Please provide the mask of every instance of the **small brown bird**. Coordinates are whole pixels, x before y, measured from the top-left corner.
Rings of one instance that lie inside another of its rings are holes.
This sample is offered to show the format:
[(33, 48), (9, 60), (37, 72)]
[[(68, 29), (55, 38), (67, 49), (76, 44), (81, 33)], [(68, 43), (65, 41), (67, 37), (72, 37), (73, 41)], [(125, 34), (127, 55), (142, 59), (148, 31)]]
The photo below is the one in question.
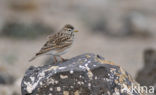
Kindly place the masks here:
[(69, 24), (67, 24), (61, 29), (62, 30), (58, 32), (53, 35), (49, 35), (48, 38), (48, 40), (43, 46), (38, 53), (37, 52), (33, 58), (29, 60), (29, 62), (33, 61), (33, 60), (41, 55), (53, 55), (53, 56), (55, 60), (55, 62), (57, 61), (56, 58), (57, 56), (61, 58), (63, 61), (63, 58), (59, 55), (62, 55), (67, 52), (72, 45), (73, 45), (74, 37), (75, 32), (79, 32), (78, 31), (73, 29), (75, 28), (71, 25)]

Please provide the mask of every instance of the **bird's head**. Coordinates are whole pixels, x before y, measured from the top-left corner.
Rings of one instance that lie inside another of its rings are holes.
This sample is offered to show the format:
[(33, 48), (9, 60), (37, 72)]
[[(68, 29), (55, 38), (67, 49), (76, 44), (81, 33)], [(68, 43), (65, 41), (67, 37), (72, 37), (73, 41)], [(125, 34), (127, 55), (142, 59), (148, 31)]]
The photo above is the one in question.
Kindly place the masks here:
[(65, 32), (69, 33), (69, 34), (78, 32), (78, 30), (75, 30), (73, 26), (69, 24), (66, 24), (63, 29)]

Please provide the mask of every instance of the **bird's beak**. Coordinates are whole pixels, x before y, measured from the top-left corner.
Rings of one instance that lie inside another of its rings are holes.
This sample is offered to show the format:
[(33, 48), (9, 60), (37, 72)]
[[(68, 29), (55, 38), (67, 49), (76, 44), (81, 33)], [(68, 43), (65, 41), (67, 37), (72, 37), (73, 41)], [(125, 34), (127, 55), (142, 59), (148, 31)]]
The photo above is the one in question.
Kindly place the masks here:
[(74, 32), (80, 32), (78, 30), (74, 30)]

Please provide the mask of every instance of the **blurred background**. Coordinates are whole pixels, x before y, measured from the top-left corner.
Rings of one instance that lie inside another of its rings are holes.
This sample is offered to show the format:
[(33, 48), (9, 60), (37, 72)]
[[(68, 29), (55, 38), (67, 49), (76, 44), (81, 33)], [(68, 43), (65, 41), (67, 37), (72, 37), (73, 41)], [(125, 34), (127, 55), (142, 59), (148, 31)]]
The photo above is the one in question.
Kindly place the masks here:
[(56, 32), (66, 24), (72, 24), (79, 31), (76, 35), (76, 39), (74, 44), (70, 51), (62, 56), (67, 59), (85, 53), (93, 53), (98, 54), (104, 57), (108, 60), (112, 61), (116, 64), (121, 66), (127, 71), (136, 79), (138, 71), (142, 69), (144, 65), (144, 51), (150, 48), (156, 49), (156, 0), (0, 0), (0, 95), (21, 95), (20, 90), (20, 84), (25, 72), (31, 65), (36, 66), (45, 65), (50, 56), (42, 56), (30, 63), (28, 61), (41, 47), (47, 40), (47, 35), (51, 34)]

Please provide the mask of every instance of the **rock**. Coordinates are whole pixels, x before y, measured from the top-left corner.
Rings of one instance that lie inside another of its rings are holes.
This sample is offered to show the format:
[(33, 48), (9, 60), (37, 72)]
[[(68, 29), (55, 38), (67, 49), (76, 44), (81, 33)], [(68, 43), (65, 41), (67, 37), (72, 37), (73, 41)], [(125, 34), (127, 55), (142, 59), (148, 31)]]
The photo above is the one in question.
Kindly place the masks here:
[[(96, 32), (94, 33), (100, 32), (104, 32), (105, 34), (106, 30), (106, 23), (107, 25), (105, 18), (106, 17), (104, 17), (99, 14), (99, 16), (98, 17), (93, 15), (94, 16), (92, 17), (93, 16), (88, 17), (88, 14), (86, 15), (85, 16), (85, 20), (84, 21), (87, 26), (88, 27), (93, 31), (91, 32)], [(91, 15), (93, 14), (89, 14), (90, 15)], [(83, 17), (84, 17), (84, 16), (83, 15)]]
[(37, 67), (31, 66), (26, 72), (22, 81), (21, 85), (21, 89), (22, 95), (144, 95), (142, 94), (138, 94), (134, 91), (131, 90), (132, 86), (139, 85), (131, 76), (130, 74), (129, 74), (119, 66), (116, 65), (112, 62), (106, 60), (102, 57), (98, 55), (97, 56), (93, 54), (84, 54), (79, 56), (78, 56), (68, 60), (64, 62), (60, 62), (56, 64)]
[(118, 16), (114, 15), (113, 15), (111, 20), (110, 18), (106, 26), (107, 30), (108, 30), (107, 33), (108, 34), (112, 36), (120, 37), (121, 36), (134, 36), (145, 37), (149, 37), (151, 33), (150, 29), (149, 31), (149, 26), (148, 21), (146, 16), (143, 16), (145, 15), (138, 12), (131, 12), (127, 14), (118, 15), (120, 16), (116, 15)]
[(127, 20), (125, 20), (127, 25), (128, 31), (132, 33), (131, 34), (139, 36), (144, 36), (142, 37), (150, 36), (149, 25), (147, 19), (147, 17), (140, 13), (134, 12), (132, 13), (131, 14), (127, 16)]
[(5, 84), (9, 84), (9, 85), (14, 83), (15, 79), (14, 77), (6, 73), (2, 73), (1, 71), (0, 76), (0, 84), (7, 85)]
[[(154, 86), (155, 90), (156, 88), (156, 51), (152, 49), (147, 49), (149, 50), (145, 50), (144, 55), (144, 67), (139, 71), (137, 75), (136, 80), (138, 82), (142, 85), (149, 86)], [(156, 90), (155, 93), (156, 95)]]
[(106, 30), (107, 30), (106, 34), (113, 37), (124, 37), (131, 36), (132, 32), (131, 34), (131, 31), (128, 30), (128, 28), (126, 20), (124, 16), (120, 17), (122, 16), (117, 16), (113, 14), (113, 16), (111, 20), (110, 18), (108, 22), (107, 20)]
[(11, 22), (8, 22), (3, 26), (1, 34), (8, 37), (19, 38), (35, 38), (39, 36), (46, 35), (44, 34), (49, 34), (53, 32), (53, 29), (47, 26), (40, 23), (35, 22), (37, 23), (28, 24), (17, 22), (9, 21)]

